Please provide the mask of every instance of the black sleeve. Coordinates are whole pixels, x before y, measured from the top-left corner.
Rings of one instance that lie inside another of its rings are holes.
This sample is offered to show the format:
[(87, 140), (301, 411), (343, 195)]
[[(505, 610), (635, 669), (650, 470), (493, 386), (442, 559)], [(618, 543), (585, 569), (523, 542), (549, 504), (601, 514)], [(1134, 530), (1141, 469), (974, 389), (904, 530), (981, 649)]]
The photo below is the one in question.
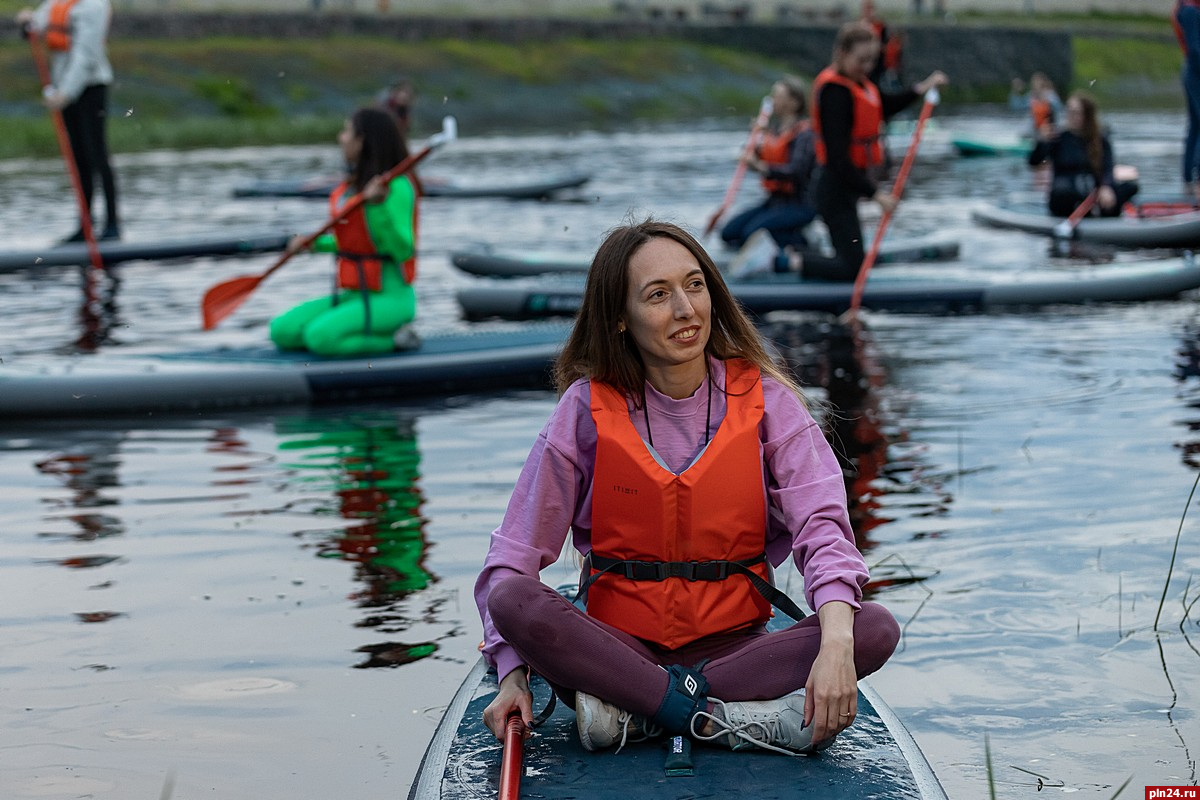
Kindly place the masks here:
[(1047, 161), (1050, 156), (1052, 143), (1054, 142), (1038, 139), (1028, 158), (1028, 164), (1031, 166), (1038, 166)]
[(1114, 169), (1114, 157), (1111, 143), (1108, 137), (1104, 136), (1102, 139), (1102, 149), (1103, 157), (1102, 172), (1099, 183), (1100, 185), (1115, 186)]
[(912, 103), (921, 96), (914, 90), (910, 88), (900, 92), (892, 93), (881, 93), (882, 112), (885, 120), (889, 119), (912, 104)]
[(849, 153), (853, 123), (853, 99), (849, 89), (837, 84), (829, 83), (821, 87), (818, 99), (818, 110), (822, 129), (821, 134), (826, 154), (825, 169), (836, 182), (848, 192), (852, 192), (861, 197), (872, 197), (878, 188), (867, 176), (850, 161)]

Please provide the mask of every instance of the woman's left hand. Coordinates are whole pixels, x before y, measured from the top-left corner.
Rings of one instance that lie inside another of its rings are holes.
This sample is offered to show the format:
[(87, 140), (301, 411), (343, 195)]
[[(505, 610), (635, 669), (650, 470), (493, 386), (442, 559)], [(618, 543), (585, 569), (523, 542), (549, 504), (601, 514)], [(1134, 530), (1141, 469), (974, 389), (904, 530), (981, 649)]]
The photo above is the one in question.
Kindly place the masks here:
[(377, 175), (368, 181), (363, 190), (364, 200), (368, 202), (379, 202), (383, 200), (388, 196), (389, 190), (389, 186), (387, 182), (383, 180), (383, 176)]
[(1116, 195), (1113, 187), (1107, 185), (1103, 185), (1098, 189), (1097, 199), (1102, 209), (1108, 210), (1114, 208), (1116, 204)]
[(48, 86), (43, 95), (43, 102), (46, 107), (52, 111), (60, 111), (69, 104), (68, 98), (64, 94)]
[(764, 172), (764, 164), (758, 156), (753, 154), (743, 154), (739, 160), (749, 169), (757, 173), (761, 173)]
[(913, 87), (917, 94), (923, 95), (931, 89), (937, 88), (949, 84), (948, 76), (940, 70), (935, 70), (925, 79)]
[(857, 674), (854, 661), (853, 624), (854, 609), (845, 602), (832, 601), (822, 605), (818, 613), (821, 624), (821, 645), (806, 684), (805, 719), (812, 726), (813, 742), (818, 743), (838, 734), (851, 725), (857, 714)]

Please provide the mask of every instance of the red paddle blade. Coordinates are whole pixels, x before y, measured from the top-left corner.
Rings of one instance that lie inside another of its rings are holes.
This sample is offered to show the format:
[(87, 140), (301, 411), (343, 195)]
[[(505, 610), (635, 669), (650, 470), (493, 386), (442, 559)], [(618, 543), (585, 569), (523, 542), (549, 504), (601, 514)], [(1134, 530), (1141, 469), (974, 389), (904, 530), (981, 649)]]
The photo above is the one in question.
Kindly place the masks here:
[(211, 330), (243, 304), (267, 275), (256, 276), (242, 276), (214, 285), (205, 293), (202, 303), (203, 330)]

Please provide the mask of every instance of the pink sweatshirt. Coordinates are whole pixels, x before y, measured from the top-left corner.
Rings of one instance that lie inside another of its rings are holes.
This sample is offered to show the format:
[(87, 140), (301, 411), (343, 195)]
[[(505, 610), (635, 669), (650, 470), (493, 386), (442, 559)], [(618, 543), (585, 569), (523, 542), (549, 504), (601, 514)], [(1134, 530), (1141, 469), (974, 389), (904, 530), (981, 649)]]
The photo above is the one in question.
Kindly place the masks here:
[[(845, 601), (857, 609), (869, 574), (849, 523), (842, 471), (819, 426), (793, 391), (764, 375), (764, 413), (759, 430), (768, 476), (766, 492), (770, 517), (766, 551), (772, 566), (778, 566), (791, 554), (805, 579), (805, 597), (813, 610), (832, 600)], [(575, 547), (581, 554), (590, 551), (592, 492), (597, 433), (590, 411), (590, 382), (576, 381), (563, 395), (537, 439), (519, 477), (500, 526), (491, 535), (489, 552), (473, 591), (484, 626), (484, 657), (496, 668), (500, 679), (524, 662), (499, 636), (486, 611), (486, 600), (494, 584), (513, 572), (534, 576), (558, 560), (569, 530)], [(714, 435), (726, 411), (723, 361), (710, 360), (712, 392), (707, 381), (690, 397), (675, 401), (646, 385), (647, 406), (654, 449), (669, 469), (679, 475), (704, 449), (706, 418), (711, 417), (709, 436)], [(643, 411), (631, 405), (630, 419), (644, 440), (648, 437)]]

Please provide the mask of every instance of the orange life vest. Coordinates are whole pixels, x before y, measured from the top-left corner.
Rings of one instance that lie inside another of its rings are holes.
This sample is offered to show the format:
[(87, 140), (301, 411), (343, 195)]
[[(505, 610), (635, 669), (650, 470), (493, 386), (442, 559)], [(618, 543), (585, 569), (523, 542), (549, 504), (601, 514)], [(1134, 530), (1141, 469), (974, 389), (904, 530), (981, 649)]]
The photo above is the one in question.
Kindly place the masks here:
[(69, 19), (70, 12), (78, 0), (60, 0), (50, 6), (48, 23), (44, 37), (46, 47), (53, 51), (65, 51), (69, 49), (71, 44), (71, 37)]
[[(371, 238), (364, 210), (361, 205), (334, 226), (333, 231), (336, 240), (338, 280), (337, 284), (340, 288), (359, 289), (378, 291), (382, 290), (382, 271), (384, 262), (391, 259), (379, 254)], [(401, 266), (405, 282), (411, 284), (416, 276), (416, 258), (417, 204), (414, 198), (413, 217), (414, 255)], [(351, 184), (344, 180), (330, 194), (330, 215), (338, 214)]]
[(820, 72), (814, 82), (812, 126), (816, 134), (815, 147), (817, 160), (820, 165), (827, 164), (827, 153), (822, 133), (819, 102), (820, 92), (826, 84), (833, 83), (846, 87), (851, 93), (853, 104), (853, 120), (849, 153), (851, 163), (860, 169), (866, 170), (884, 163), (884, 154), (880, 135), (883, 122), (882, 101), (877, 87), (869, 81), (860, 84), (838, 73), (831, 65)]
[(1200, 8), (1200, 1), (1196, 0), (1178, 0), (1176, 6), (1175, 10), (1171, 17), (1171, 22), (1177, 39), (1185, 55), (1187, 54), (1187, 49), (1186, 38), (1178, 19), (1178, 14), (1180, 9), (1186, 6)]
[[(790, 161), (789, 149), (799, 134), (809, 129), (809, 123), (805, 120), (800, 120), (779, 133), (766, 132), (757, 148), (758, 157), (769, 167), (777, 167), (786, 166)], [(792, 194), (795, 190), (794, 183), (791, 179), (763, 176), (761, 185), (769, 194)]]
[(1030, 110), (1035, 131), (1039, 130), (1045, 126), (1054, 123), (1054, 117), (1053, 108), (1050, 102), (1044, 99), (1038, 98), (1032, 98), (1030, 101)]
[(903, 42), (899, 35), (888, 39), (883, 48), (882, 58), (885, 69), (896, 71), (900, 68), (903, 52)]
[[(588, 614), (638, 637), (674, 649), (702, 637), (764, 622), (770, 617), (770, 604), (746, 575), (731, 569), (724, 575), (721, 563), (738, 562), (764, 582), (770, 578), (764, 555), (767, 519), (763, 458), (758, 430), (764, 407), (760, 371), (742, 359), (727, 360), (727, 412), (723, 421), (700, 458), (677, 477), (659, 464), (631, 423), (625, 394), (600, 381), (591, 383), (591, 410), (598, 434), (592, 508), (592, 552), (588, 560)], [(607, 560), (634, 565), (629, 572), (598, 570)]]

